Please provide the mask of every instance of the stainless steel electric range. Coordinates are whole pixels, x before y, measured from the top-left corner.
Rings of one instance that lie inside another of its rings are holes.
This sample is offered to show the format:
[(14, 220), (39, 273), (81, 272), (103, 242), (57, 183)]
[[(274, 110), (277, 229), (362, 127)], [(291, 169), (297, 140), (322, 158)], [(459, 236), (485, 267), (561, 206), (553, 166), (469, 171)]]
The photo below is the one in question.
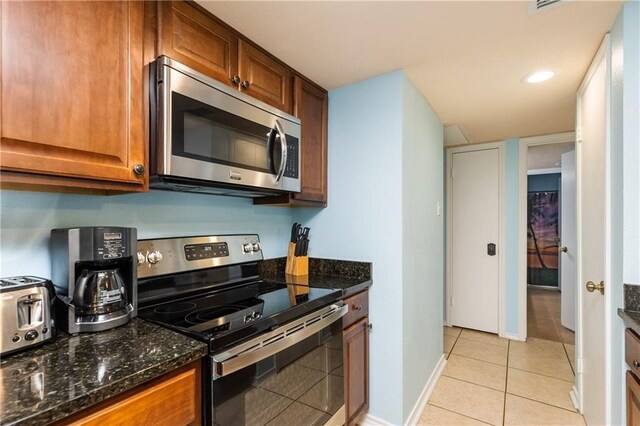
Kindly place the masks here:
[(292, 285), (259, 279), (258, 266), (263, 257), (258, 235), (227, 235), (144, 240), (138, 240), (138, 313), (140, 317), (206, 342), (210, 348), (203, 367), (203, 414), (207, 424), (216, 425), (324, 424), (343, 406), (342, 364), (342, 319), (349, 307), (339, 300), (341, 290)]

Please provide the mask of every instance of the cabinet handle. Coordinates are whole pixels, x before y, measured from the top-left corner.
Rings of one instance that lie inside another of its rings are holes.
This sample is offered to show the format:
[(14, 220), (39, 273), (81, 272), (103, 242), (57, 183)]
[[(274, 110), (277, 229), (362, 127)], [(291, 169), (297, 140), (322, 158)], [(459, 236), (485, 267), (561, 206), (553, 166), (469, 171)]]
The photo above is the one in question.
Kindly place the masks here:
[(234, 84), (239, 84), (241, 80), (239, 76), (237, 75), (236, 75), (232, 77), (231, 80)]
[(633, 362), (633, 367), (636, 369), (640, 368), (640, 363), (639, 361), (634, 359)]
[(143, 175), (145, 171), (145, 166), (142, 164), (135, 164), (133, 168), (133, 172), (137, 175)]
[(241, 87), (244, 89), (248, 89), (250, 86), (250, 82), (246, 80), (242, 82)]

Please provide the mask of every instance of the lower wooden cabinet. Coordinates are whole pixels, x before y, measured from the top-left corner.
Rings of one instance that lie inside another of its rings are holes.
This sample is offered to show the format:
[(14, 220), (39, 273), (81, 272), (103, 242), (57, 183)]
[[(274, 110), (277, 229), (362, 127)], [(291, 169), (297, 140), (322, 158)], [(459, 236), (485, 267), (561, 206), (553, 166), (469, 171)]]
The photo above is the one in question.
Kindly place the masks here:
[(353, 425), (358, 418), (368, 410), (369, 390), (368, 386), (369, 364), (369, 331), (370, 327), (368, 315), (368, 290), (343, 300), (349, 307), (349, 313), (344, 317), (343, 322), (345, 328), (343, 332), (344, 372), (345, 418), (345, 425)]
[(626, 396), (627, 418), (627, 426), (635, 426), (640, 425), (640, 382), (636, 376), (631, 372), (627, 370), (626, 377)]
[(114, 397), (63, 420), (56, 424), (62, 425), (109, 425), (113, 424), (130, 425), (201, 425), (201, 362), (198, 360), (139, 387), (133, 389), (121, 395)]

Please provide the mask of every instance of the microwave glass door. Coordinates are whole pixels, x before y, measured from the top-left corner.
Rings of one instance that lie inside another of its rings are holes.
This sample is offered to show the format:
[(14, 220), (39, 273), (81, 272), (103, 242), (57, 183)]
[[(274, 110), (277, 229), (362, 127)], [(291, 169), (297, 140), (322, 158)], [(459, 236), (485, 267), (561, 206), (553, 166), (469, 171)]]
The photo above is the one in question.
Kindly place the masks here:
[(213, 163), (274, 174), (279, 170), (282, 151), (277, 130), (262, 125), (175, 92), (172, 92), (172, 155)]

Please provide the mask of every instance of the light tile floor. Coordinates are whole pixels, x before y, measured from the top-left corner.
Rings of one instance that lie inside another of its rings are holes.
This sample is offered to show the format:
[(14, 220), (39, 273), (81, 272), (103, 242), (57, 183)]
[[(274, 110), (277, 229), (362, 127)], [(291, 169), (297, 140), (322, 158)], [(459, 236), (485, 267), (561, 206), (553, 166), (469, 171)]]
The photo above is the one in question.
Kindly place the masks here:
[(576, 411), (569, 396), (574, 380), (573, 365), (574, 349), (573, 345), (530, 337), (526, 343), (503, 339), (492, 334), (464, 329), (444, 327), (444, 351), (449, 361), (419, 421), (419, 425), (480, 425), (484, 424), (499, 425), (585, 425), (583, 416)]

